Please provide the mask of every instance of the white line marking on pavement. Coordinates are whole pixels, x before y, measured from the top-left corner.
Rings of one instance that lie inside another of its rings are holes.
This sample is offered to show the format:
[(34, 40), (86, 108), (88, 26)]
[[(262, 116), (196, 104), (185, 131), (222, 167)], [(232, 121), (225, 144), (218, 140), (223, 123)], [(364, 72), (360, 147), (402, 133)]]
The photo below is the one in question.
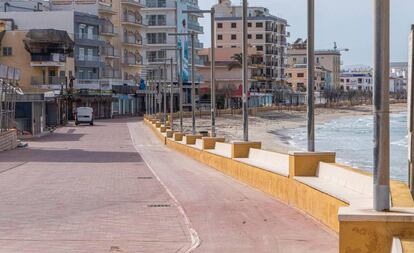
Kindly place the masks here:
[(157, 174), (147, 161), (144, 155), (140, 151), (137, 147), (141, 147), (144, 145), (139, 145), (135, 143), (135, 140), (132, 133), (132, 128), (131, 124), (138, 124), (135, 122), (133, 123), (127, 123), (131, 139), (134, 147), (137, 152), (142, 158), (144, 162), (150, 170), (154, 175), (155, 177), (164, 188), (170, 197), (171, 197), (182, 216), (183, 216), (185, 225), (186, 225), (191, 237), (191, 244), (190, 248), (184, 253), (189, 253), (196, 249), (196, 248), (200, 246), (201, 242), (197, 232), (193, 227), (183, 207), (182, 207), (177, 199), (168, 188), (161, 180)]

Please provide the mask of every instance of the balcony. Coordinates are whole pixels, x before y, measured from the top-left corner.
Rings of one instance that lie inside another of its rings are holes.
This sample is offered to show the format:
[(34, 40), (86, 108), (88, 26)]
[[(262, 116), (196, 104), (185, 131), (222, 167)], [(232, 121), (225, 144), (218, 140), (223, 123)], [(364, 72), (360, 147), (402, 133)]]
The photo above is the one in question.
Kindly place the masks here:
[(32, 76), (31, 79), (31, 85), (35, 86), (37, 88), (51, 90), (58, 90), (62, 89), (62, 86), (66, 84), (66, 78), (63, 76), (51, 76), (47, 77), (39, 76)]
[(118, 33), (117, 28), (112, 25), (103, 25), (101, 28), (101, 32), (100, 30), (101, 35), (106, 36), (108, 36), (112, 37), (117, 35)]
[(110, 68), (104, 68), (102, 72), (102, 77), (106, 79), (121, 79), (121, 72), (119, 70), (115, 70)]
[(125, 56), (123, 60), (123, 64), (129, 66), (137, 66), (142, 65), (142, 63), (143, 61), (141, 56)]
[(142, 0), (121, 0), (122, 5), (123, 4), (132, 6), (140, 8), (144, 8), (145, 6), (144, 1)]
[(102, 1), (99, 1), (98, 8), (98, 12), (101, 14), (115, 15), (116, 13), (117, 12), (113, 10), (112, 5), (111, 3), (107, 3)]
[(112, 88), (111, 84), (107, 82), (103, 82), (105, 81), (101, 79), (76, 79), (75, 81), (74, 88), (77, 89), (81, 89), (100, 90), (111, 90)]
[(78, 55), (77, 57), (76, 55), (76, 60), (78, 61), (93, 62), (97, 62), (99, 63), (103, 61), (101, 57), (100, 56), (88, 55)]
[(63, 54), (32, 54), (31, 57), (31, 66), (34, 67), (63, 67), (66, 61), (66, 56)]
[(124, 15), (122, 19), (122, 23), (128, 25), (138, 26), (142, 26), (143, 25), (142, 21), (142, 17), (137, 17), (133, 15)]
[[(198, 11), (201, 9), (198, 6), (194, 5), (187, 5), (187, 9), (190, 11)], [(192, 13), (190, 14), (201, 18), (205, 16), (201, 13)]]
[(188, 29), (199, 33), (203, 33), (204, 31), (203, 27), (198, 24), (199, 23), (195, 23), (189, 22), (188, 25)]
[(121, 54), (120, 55), (120, 51), (111, 47), (106, 47), (101, 49), (101, 55), (107, 58), (119, 58)]
[(142, 45), (142, 39), (138, 38), (134, 36), (125, 36), (123, 40), (123, 43), (128, 45), (131, 46), (136, 46), (141, 47)]
[[(203, 43), (199, 42), (200, 41), (195, 41), (195, 48), (198, 49), (203, 49), (204, 46)], [(192, 48), (192, 44), (190, 39), (189, 42), (189, 47)]]

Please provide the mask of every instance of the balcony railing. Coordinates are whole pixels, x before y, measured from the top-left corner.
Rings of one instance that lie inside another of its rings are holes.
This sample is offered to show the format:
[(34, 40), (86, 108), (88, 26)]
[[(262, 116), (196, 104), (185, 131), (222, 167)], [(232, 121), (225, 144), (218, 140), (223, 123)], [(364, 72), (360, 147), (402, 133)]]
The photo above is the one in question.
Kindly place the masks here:
[(121, 79), (121, 72), (119, 70), (115, 70), (108, 68), (104, 68), (102, 74), (103, 78), (110, 79)]
[(120, 57), (120, 51), (116, 49), (109, 47), (105, 48), (102, 48), (101, 54), (106, 57)]
[(75, 36), (76, 39), (87, 40), (92, 40), (103, 41), (104, 39), (100, 36), (96, 34), (88, 33), (76, 33)]
[(165, 26), (167, 25), (166, 20), (149, 20), (148, 22), (148, 26)]
[(146, 3), (146, 7), (149, 8), (166, 8), (167, 6), (167, 1), (165, 0), (147, 0)]
[(88, 55), (78, 55), (77, 57), (76, 55), (76, 60), (80, 61), (97, 62), (102, 62), (102, 58), (100, 56)]
[[(200, 49), (202, 49), (204, 47), (203, 43), (199, 42), (200, 41), (195, 41), (195, 48)], [(189, 46), (191, 49), (192, 46), (191, 39), (189, 42)]]
[(124, 64), (129, 65), (141, 65), (142, 63), (142, 57), (134, 56), (126, 56), (128, 57), (124, 57), (123, 62)]
[(142, 40), (138, 38), (137, 38), (134, 36), (125, 36), (123, 42), (128, 44), (141, 45), (142, 45)]
[(117, 32), (116, 26), (115, 28), (113, 25), (103, 25), (101, 28), (101, 34), (108, 34), (113, 36), (117, 34), (118, 30)]
[(99, 0), (98, 11), (108, 13), (114, 13), (113, 8), (112, 10), (112, 5), (111, 3), (107, 3), (100, 1)]
[(121, 2), (125, 4), (129, 4), (141, 7), (145, 7), (144, 2), (143, 0), (121, 0)]
[(204, 30), (202, 26), (201, 26), (197, 23), (190, 23), (189, 21), (188, 26), (189, 30), (197, 31), (198, 32), (203, 33)]
[(53, 62), (65, 62), (66, 60), (66, 56), (62, 54), (32, 54), (31, 57), (31, 61), (34, 62), (48, 61)]
[(131, 23), (139, 25), (142, 25), (142, 18), (137, 17), (133, 15), (124, 15), (122, 21), (125, 22)]
[(62, 85), (66, 84), (66, 79), (65, 77), (55, 76), (45, 76), (47, 77), (39, 76), (32, 76), (31, 79), (31, 85), (36, 85), (34, 86), (43, 85)]

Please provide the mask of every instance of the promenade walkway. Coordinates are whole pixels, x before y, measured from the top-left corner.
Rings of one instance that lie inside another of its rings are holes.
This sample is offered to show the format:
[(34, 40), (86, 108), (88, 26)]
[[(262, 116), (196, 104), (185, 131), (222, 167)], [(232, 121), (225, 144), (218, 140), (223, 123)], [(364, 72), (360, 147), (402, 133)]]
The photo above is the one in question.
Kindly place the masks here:
[(0, 153), (0, 252), (66, 252), (187, 252), (195, 247), (194, 252), (281, 252), (286, 253), (315, 252), (338, 252), (338, 238), (307, 216), (258, 191), (253, 189), (187, 157), (166, 148), (143, 123), (132, 120), (97, 121), (95, 126), (71, 126), (60, 128), (51, 136), (30, 142), (29, 148)]

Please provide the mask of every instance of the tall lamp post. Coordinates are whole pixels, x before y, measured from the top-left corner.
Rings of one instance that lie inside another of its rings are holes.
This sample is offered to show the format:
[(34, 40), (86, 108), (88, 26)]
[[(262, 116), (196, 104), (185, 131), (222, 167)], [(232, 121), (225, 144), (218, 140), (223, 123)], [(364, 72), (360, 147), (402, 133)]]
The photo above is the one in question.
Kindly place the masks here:
[[(191, 88), (192, 116), (192, 134), (195, 135), (196, 133), (196, 117), (195, 112), (196, 108), (195, 103), (195, 45), (195, 36), (196, 36), (195, 32), (191, 32), (187, 33), (171, 33), (168, 35), (173, 36), (189, 36), (191, 37), (192, 51), (192, 68), (192, 84)], [(182, 76), (182, 72), (181, 70), (181, 74)], [(181, 57), (182, 59), (182, 54)], [(182, 68), (182, 63), (181, 66)]]
[(373, 154), (374, 160), (374, 209), (377, 211), (385, 211), (390, 209), (390, 167), (389, 120), (389, 47), (390, 0), (374, 0), (374, 50), (374, 84), (375, 84), (373, 96), (374, 112), (374, 150)]
[(243, 48), (243, 54), (242, 52), (243, 61), (243, 78), (242, 76), (243, 81), (242, 90), (242, 100), (243, 122), (243, 141), (248, 141), (249, 139), (248, 126), (248, 30), (247, 32), (248, 5), (247, 0), (243, 0), (243, 13), (242, 17), (243, 23), (243, 32), (242, 30), (243, 38), (242, 44)]
[[(210, 71), (211, 69), (210, 76), (211, 81), (210, 85), (211, 95), (210, 93), (211, 99), (211, 137), (216, 137), (216, 126), (215, 122), (216, 112), (216, 98), (215, 91), (216, 87), (215, 82), (216, 82), (215, 75), (215, 24), (215, 10), (213, 6), (210, 10), (191, 10), (183, 11), (183, 13), (199, 13), (203, 14), (206, 13), (210, 13), (211, 19), (211, 50)], [(193, 46), (194, 48), (194, 43)]]
[(307, 129), (308, 151), (313, 153), (315, 150), (315, 141), (314, 118), (314, 73), (315, 71), (314, 66), (315, 62), (314, 57), (315, 59), (314, 44), (314, 17), (315, 9), (314, 0), (308, 0), (308, 26), (307, 30), (308, 34), (307, 45), (307, 71), (308, 75), (307, 86)]

